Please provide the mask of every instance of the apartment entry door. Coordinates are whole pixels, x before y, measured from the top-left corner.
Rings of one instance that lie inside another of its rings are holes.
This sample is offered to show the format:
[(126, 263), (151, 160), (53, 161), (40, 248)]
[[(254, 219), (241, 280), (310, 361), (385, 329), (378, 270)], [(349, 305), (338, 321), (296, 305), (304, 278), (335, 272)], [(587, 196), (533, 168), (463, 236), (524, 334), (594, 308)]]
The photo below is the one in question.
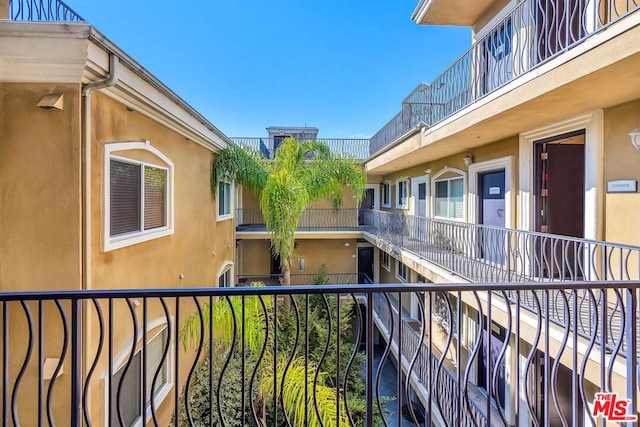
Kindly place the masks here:
[(372, 281), (374, 277), (374, 250), (373, 246), (359, 246), (357, 250), (358, 250), (357, 260), (359, 277), (358, 278), (358, 284), (364, 284), (365, 282), (363, 276), (363, 272)]
[(358, 211), (358, 225), (365, 225), (365, 217), (367, 210), (372, 210), (374, 207), (374, 189), (368, 187), (365, 191), (363, 200)]
[[(535, 188), (535, 229), (540, 232), (579, 238), (584, 237), (584, 216), (585, 140), (585, 134), (584, 130), (562, 135), (536, 142), (534, 146), (536, 187)], [(547, 276), (557, 277), (561, 274), (578, 276), (575, 248), (570, 245), (563, 247), (557, 244), (555, 251), (551, 249), (552, 242), (548, 241), (548, 247), (540, 248), (545, 256), (538, 265), (542, 266)]]
[[(497, 170), (478, 174), (479, 191), (478, 222), (484, 225), (504, 228), (506, 224), (505, 211), (505, 169)], [(506, 257), (505, 248), (505, 234), (502, 230), (491, 228), (481, 228), (479, 237), (480, 245), (480, 254), (481, 258), (495, 263), (502, 264)]]

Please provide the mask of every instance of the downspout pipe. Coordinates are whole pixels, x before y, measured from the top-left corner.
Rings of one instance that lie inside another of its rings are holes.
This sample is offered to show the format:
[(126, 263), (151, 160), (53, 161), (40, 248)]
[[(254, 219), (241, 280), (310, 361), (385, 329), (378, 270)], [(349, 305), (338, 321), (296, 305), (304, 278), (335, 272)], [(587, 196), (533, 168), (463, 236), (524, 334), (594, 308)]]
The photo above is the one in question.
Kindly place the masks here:
[(118, 82), (119, 66), (119, 57), (110, 53), (109, 60), (109, 72), (105, 80), (87, 84), (82, 86), (83, 108), (82, 122), (83, 140), (82, 142), (83, 146), (83, 190), (82, 188), (83, 200), (82, 214), (83, 220), (83, 238), (82, 245), (83, 250), (82, 275), (82, 290), (91, 289), (91, 255), (92, 235), (91, 198), (92, 152), (91, 147), (92, 139), (91, 96), (94, 90), (98, 90), (114, 86)]

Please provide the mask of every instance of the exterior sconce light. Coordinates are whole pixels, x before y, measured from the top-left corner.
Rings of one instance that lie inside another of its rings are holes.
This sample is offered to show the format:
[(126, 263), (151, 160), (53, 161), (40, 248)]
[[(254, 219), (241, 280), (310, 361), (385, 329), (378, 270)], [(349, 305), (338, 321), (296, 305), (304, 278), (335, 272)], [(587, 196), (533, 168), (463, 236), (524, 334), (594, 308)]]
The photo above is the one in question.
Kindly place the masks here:
[(472, 164), (474, 159), (471, 153), (466, 153), (466, 154), (463, 159), (465, 165), (468, 167)]
[(640, 125), (639, 125), (629, 133), (631, 140), (632, 145), (636, 148), (636, 150), (640, 149)]
[(350, 243), (349, 242), (345, 242), (344, 245), (345, 247), (349, 247), (350, 245)]

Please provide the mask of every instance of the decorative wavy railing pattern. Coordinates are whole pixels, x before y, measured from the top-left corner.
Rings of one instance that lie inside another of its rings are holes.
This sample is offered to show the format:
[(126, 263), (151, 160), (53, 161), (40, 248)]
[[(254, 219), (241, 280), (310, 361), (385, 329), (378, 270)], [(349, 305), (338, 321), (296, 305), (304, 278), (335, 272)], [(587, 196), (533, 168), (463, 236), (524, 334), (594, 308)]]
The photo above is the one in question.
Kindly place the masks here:
[(85, 20), (68, 6), (63, 0), (9, 0), (9, 19), (17, 21), (37, 21), (60, 22), (84, 22)]
[[(519, 230), (431, 218), (418, 217), (395, 212), (376, 211), (366, 210), (363, 216), (364, 229), (376, 237), (378, 247), (396, 256), (400, 250), (405, 250), (442, 268), (452, 274), (477, 283), (555, 282), (576, 281), (607, 281), (611, 282), (640, 280), (640, 247)], [(549, 320), (556, 325), (564, 325), (569, 317), (565, 302), (572, 306), (576, 304), (580, 309), (580, 315), (574, 319), (580, 331), (587, 337), (595, 332), (592, 318), (607, 305), (608, 318), (601, 317), (609, 330), (615, 332), (623, 328), (621, 295), (606, 293), (597, 296), (595, 305), (591, 304), (589, 292), (568, 293), (559, 288), (546, 295), (527, 291), (519, 295), (521, 305), (535, 311), (539, 306), (550, 315)], [(609, 335), (607, 345), (610, 350), (616, 343), (615, 335)], [(621, 349), (626, 349), (627, 343), (623, 340)], [(507, 293), (512, 302), (516, 296)]]
[[(258, 425), (300, 425), (323, 412), (324, 404), (335, 409), (322, 425), (396, 426), (401, 417), (415, 424), (438, 414), (446, 426), (541, 425), (571, 425), (580, 418), (586, 425), (596, 425), (585, 410), (598, 392), (615, 392), (630, 401), (631, 414), (638, 410), (637, 351), (621, 351), (621, 342), (626, 339), (634, 350), (639, 282), (568, 282), (502, 284), (344, 285), (37, 292), (0, 294), (0, 330), (3, 338), (0, 393), (3, 404), (0, 415), (5, 425), (131, 425)], [(549, 337), (548, 305), (537, 304), (535, 310), (522, 307), (520, 294), (545, 295), (560, 289), (568, 295), (585, 293), (592, 307), (602, 294), (619, 294), (623, 326), (616, 334), (600, 321), (610, 315), (607, 304), (593, 314), (593, 333), (585, 337), (575, 321), (582, 308), (564, 299), (568, 321), (556, 327), (554, 337)], [(409, 322), (394, 302), (408, 299), (412, 293), (418, 300), (422, 317)], [(377, 351), (373, 340), (380, 321), (389, 342)], [(364, 406), (355, 409), (345, 393), (362, 393)], [(603, 336), (614, 336), (615, 346), (608, 352), (599, 351)], [(384, 370), (392, 368), (391, 380), (395, 387), (381, 388)], [(406, 376), (390, 359), (394, 350)], [(446, 325), (468, 324), (460, 333)], [(338, 343), (334, 332), (339, 330), (347, 339)], [(318, 311), (325, 313), (320, 319), (308, 324)], [(433, 321), (436, 312), (449, 321)], [(469, 357), (459, 358), (463, 344)], [(420, 395), (421, 405), (414, 400), (412, 390)], [(469, 307), (464, 312), (459, 309), (461, 300)], [(386, 404), (379, 399), (385, 396), (393, 399)], [(345, 312), (352, 313), (349, 320), (340, 314)], [(297, 396), (296, 411), (290, 403)]]
[(479, 39), (457, 60), (429, 84), (421, 83), (403, 102), (401, 111), (371, 138), (371, 155), (387, 147), (422, 121), (428, 126), (435, 125), (522, 75), (558, 56), (640, 8), (638, 0), (621, 1), (599, 0), (566, 2), (554, 0), (523, 0), (513, 10)]
[[(316, 140), (327, 145), (331, 152), (335, 154), (353, 158), (362, 161), (369, 157), (370, 149), (370, 144), (369, 139), (343, 139), (317, 138)], [(264, 137), (232, 137), (231, 140), (238, 145), (244, 147), (252, 149), (262, 153), (268, 159), (274, 159), (276, 147), (274, 138)], [(300, 142), (305, 140), (298, 139)]]

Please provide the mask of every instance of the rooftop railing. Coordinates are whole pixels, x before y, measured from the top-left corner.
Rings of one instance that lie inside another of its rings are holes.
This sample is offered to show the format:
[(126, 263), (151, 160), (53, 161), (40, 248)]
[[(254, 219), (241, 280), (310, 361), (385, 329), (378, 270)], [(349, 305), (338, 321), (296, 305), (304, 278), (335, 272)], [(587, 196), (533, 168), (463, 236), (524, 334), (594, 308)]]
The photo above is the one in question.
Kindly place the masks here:
[(553, 0), (525, 0), (518, 3), (510, 13), (486, 32), (484, 36), (476, 40), (468, 50), (447, 69), (428, 84), (422, 83), (404, 100), (401, 112), (372, 137), (371, 150), (372, 155), (388, 146), (421, 122), (430, 127), (435, 125), (522, 75), (558, 56), (640, 8), (640, 1), (582, 1), (560, 2)]
[[(336, 210), (330, 208), (325, 209), (307, 209), (303, 211), (299, 221), (298, 228), (299, 231), (312, 231), (322, 229), (336, 230), (343, 229), (357, 229), (359, 222), (364, 214), (361, 209), (351, 208), (343, 208)], [(236, 209), (236, 221), (237, 231), (265, 231), (265, 221), (261, 209), (256, 208)]]
[(18, 21), (37, 21), (60, 22), (84, 22), (85, 20), (68, 6), (63, 0), (9, 0), (9, 8), (8, 19)]
[[(315, 140), (326, 144), (332, 153), (353, 158), (362, 161), (369, 157), (370, 151), (370, 146), (369, 139), (338, 139), (316, 138)], [(283, 138), (255, 137), (232, 137), (231, 140), (238, 145), (255, 150), (262, 153), (268, 159), (273, 159), (279, 142)], [(298, 138), (298, 141), (305, 141), (305, 139)]]
[[(398, 425), (401, 418), (416, 424), (433, 416), (455, 426), (523, 425), (534, 421), (544, 426), (553, 419), (562, 425), (592, 424), (590, 408), (599, 392), (617, 392), (620, 399), (629, 399), (627, 414), (636, 414), (638, 408), (636, 322), (639, 283), (590, 282), (547, 282), (495, 284), (347, 285), (36, 292), (0, 294), (2, 346), (1, 417), (6, 425), (182, 425), (303, 425), (315, 417), (323, 417), (324, 425)], [(625, 326), (614, 334), (602, 320), (610, 314), (606, 305), (592, 317), (592, 334), (583, 336), (576, 320), (585, 308), (576, 303), (579, 294), (586, 294), (592, 307), (602, 295), (618, 294)], [(560, 289), (567, 316), (550, 337), (549, 305), (542, 302)], [(413, 298), (417, 299), (421, 316), (408, 322), (395, 302)], [(523, 292), (541, 296), (533, 311), (522, 306)], [(613, 336), (615, 347), (604, 353), (602, 336)], [(363, 407), (354, 407), (354, 393), (362, 398)], [(377, 332), (385, 338), (380, 347), (374, 345)], [(632, 344), (622, 351), (621, 342), (625, 339)], [(339, 329), (345, 340), (335, 340)], [(470, 307), (461, 311), (462, 300)]]

